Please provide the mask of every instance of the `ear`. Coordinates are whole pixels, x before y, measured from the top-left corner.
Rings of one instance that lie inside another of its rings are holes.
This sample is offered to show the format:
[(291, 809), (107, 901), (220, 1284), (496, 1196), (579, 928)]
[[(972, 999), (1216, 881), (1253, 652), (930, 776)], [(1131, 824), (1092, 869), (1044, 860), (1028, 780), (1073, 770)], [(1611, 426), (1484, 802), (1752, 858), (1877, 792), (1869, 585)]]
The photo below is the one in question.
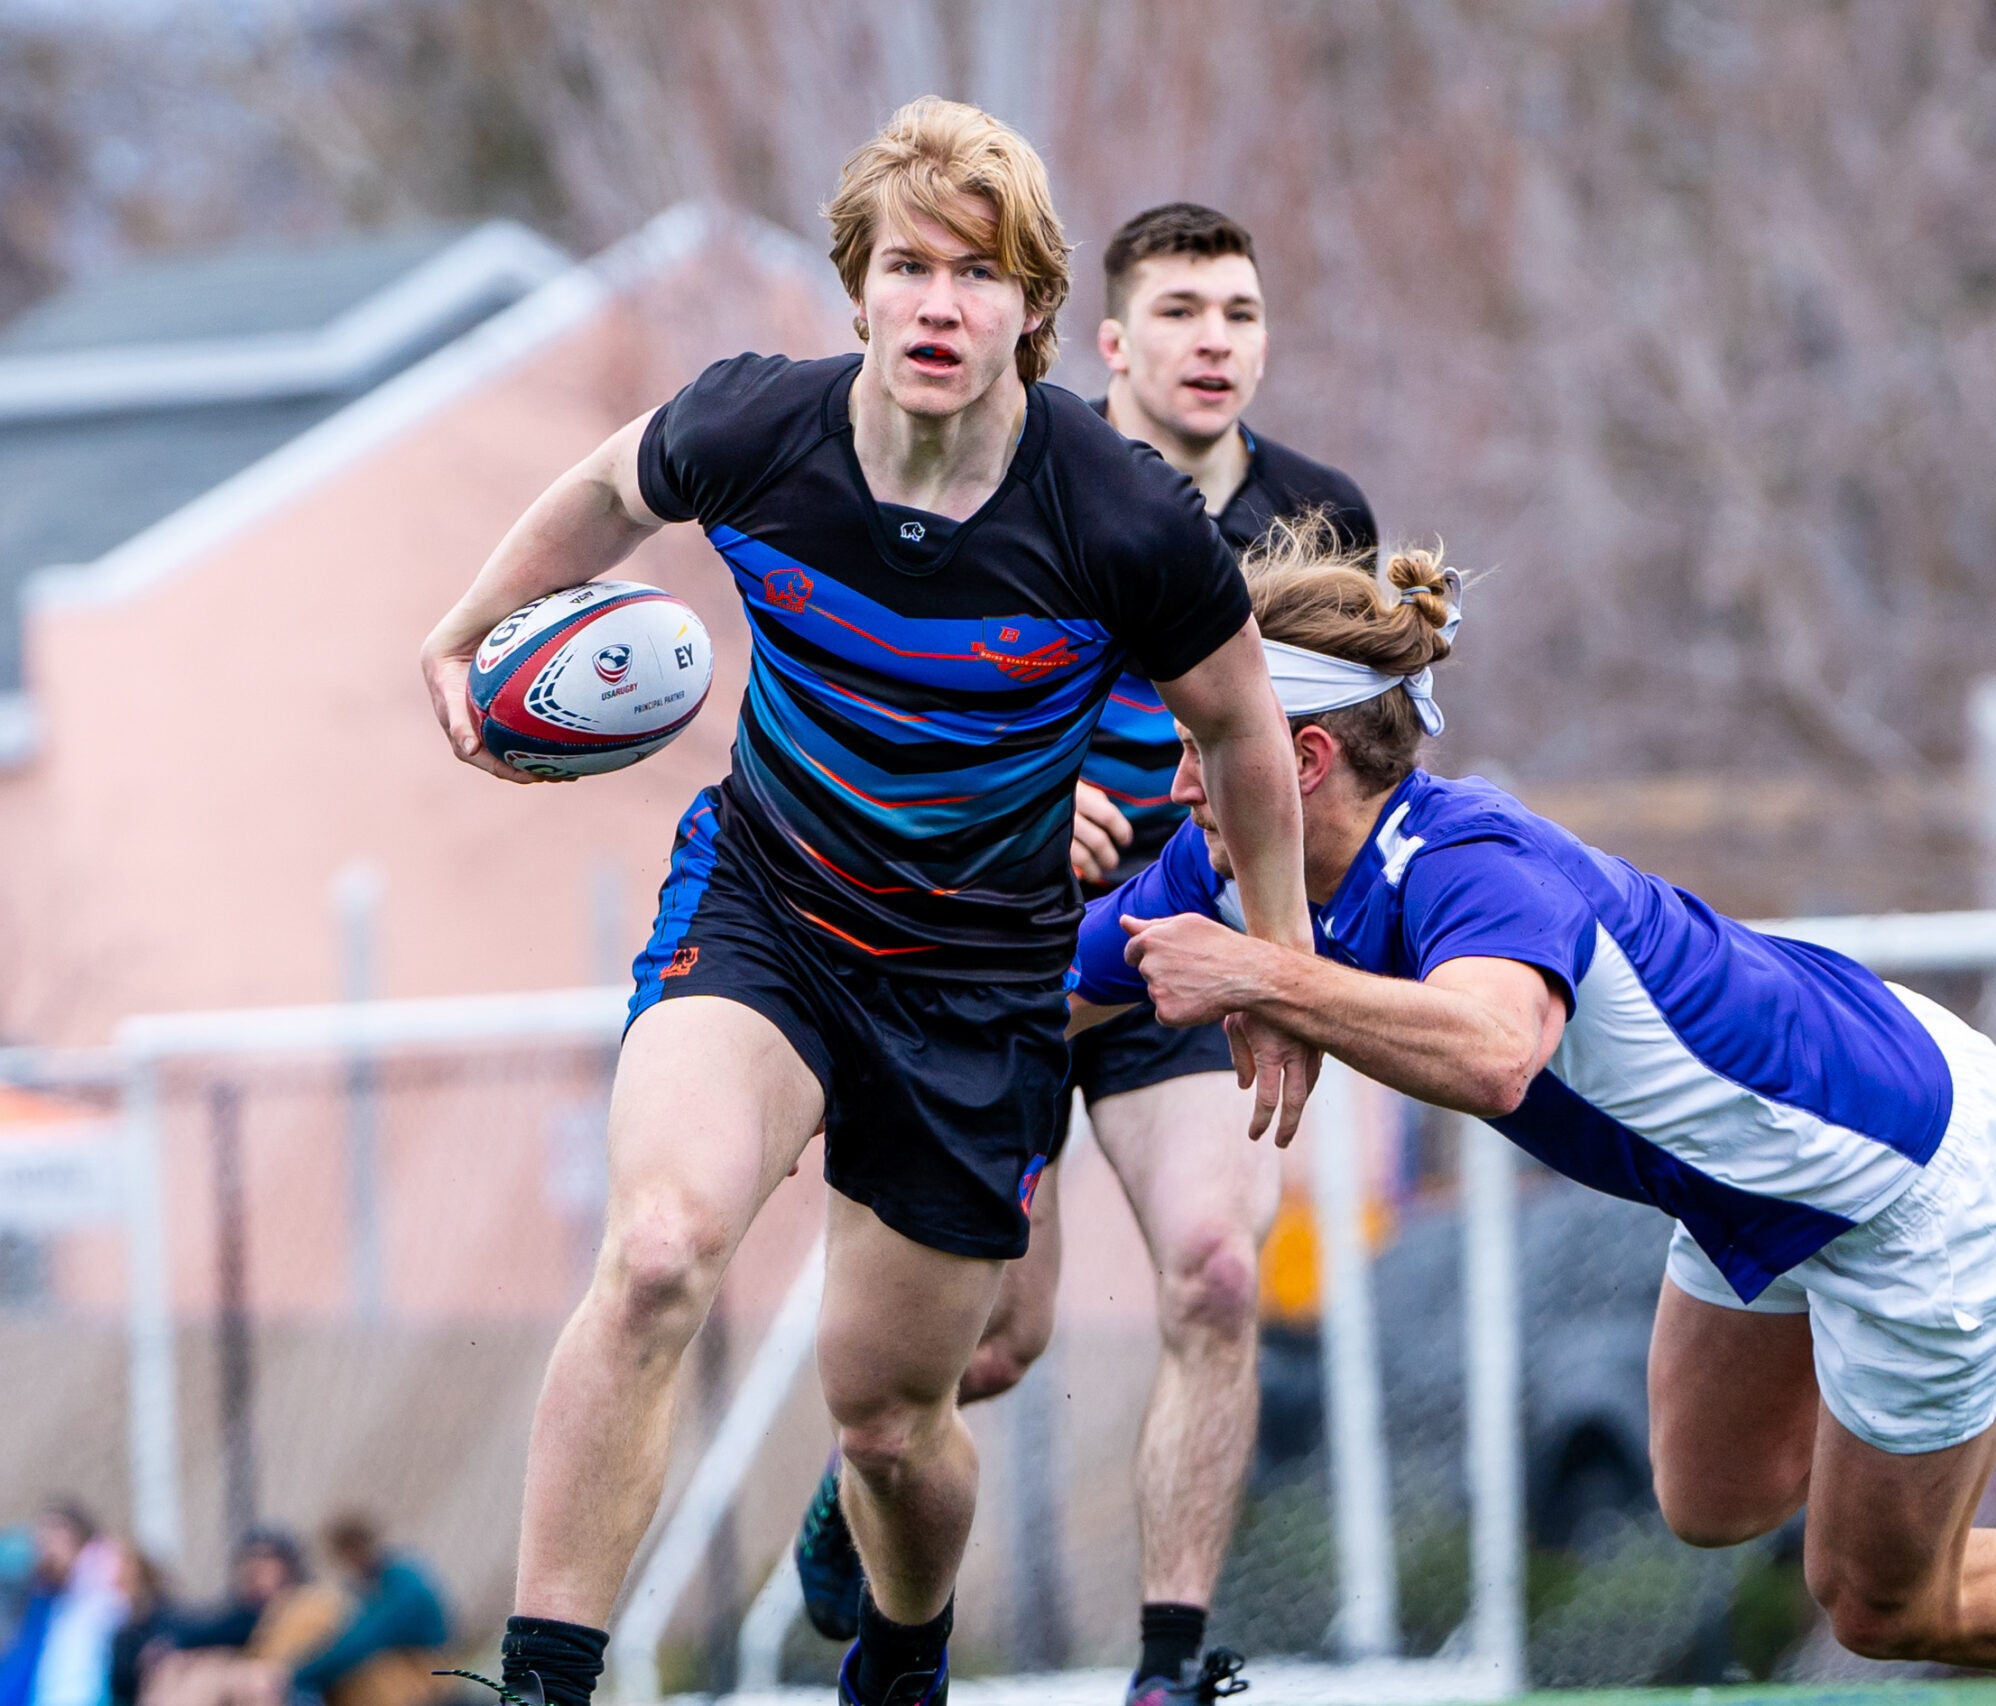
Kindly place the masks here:
[(1343, 762), (1344, 756), (1341, 743), (1337, 737), (1317, 724), (1306, 724), (1294, 734), (1294, 742), (1300, 791), (1306, 797), (1321, 788)]
[(1099, 324), (1097, 334), (1097, 347), (1099, 355), (1112, 374), (1126, 374), (1129, 366), (1125, 346), (1125, 330), (1121, 320), (1105, 317)]
[(1032, 337), (1044, 324), (1047, 316), (1042, 313), (1027, 314), (1020, 333), (1022, 338)]

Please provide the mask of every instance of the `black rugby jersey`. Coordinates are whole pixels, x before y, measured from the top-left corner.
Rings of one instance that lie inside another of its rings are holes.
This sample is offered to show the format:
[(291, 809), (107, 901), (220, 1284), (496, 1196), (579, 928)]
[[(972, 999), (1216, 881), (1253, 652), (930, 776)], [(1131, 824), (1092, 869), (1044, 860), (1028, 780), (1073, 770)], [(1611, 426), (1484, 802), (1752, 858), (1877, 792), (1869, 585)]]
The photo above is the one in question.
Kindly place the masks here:
[(934, 979), (1026, 981), (1059, 976), (1070, 960), (1081, 909), (1069, 862), (1072, 789), (1105, 698), (1126, 665), (1158, 680), (1183, 675), (1243, 628), (1250, 615), (1244, 582), (1192, 484), (1149, 450), (1129, 444), (1071, 392), (1031, 385), (1022, 436), (1000, 488), (961, 523), (875, 503), (856, 458), (846, 405), (860, 356), (807, 362), (747, 354), (712, 366), (651, 419), (642, 438), (639, 481), (647, 505), (666, 520), (697, 520), (730, 566), (750, 620), (753, 662), (723, 800), (723, 826), (746, 839), (795, 915), (852, 954)]
[[(1082, 777), (1108, 795), (1129, 820), (1134, 837), (1111, 876), (1110, 887), (1127, 880), (1155, 858), (1187, 813), (1169, 800), (1181, 749), (1170, 715), (1148, 680), (1130, 671), (1115, 684), (1084, 763)], [(1356, 483), (1340, 471), (1240, 427), (1251, 456), (1248, 474), (1216, 520), (1221, 534), (1238, 553), (1262, 539), (1276, 517), (1291, 518), (1319, 509), (1345, 543), (1368, 551), (1377, 549), (1377, 531), (1372, 511)], [(1106, 398), (1090, 405), (1106, 419)], [(1109, 890), (1088, 885), (1090, 896)]]

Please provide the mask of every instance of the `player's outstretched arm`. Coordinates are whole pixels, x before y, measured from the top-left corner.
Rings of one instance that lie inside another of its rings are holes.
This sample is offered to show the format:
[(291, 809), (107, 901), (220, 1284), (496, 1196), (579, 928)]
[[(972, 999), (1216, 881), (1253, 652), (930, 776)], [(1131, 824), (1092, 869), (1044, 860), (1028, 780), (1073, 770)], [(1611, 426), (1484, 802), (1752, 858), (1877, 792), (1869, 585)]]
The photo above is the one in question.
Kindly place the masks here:
[(1248, 935), (1310, 952), (1312, 941), (1303, 883), (1302, 820), (1292, 741), (1271, 685), (1257, 626), (1253, 621), (1183, 676), (1156, 685), (1161, 698), (1198, 745), (1204, 788), (1232, 861)]
[(1240, 936), (1209, 919), (1183, 915), (1162, 919), (1124, 918), (1128, 960), (1142, 974), (1161, 1019), (1191, 1025), (1238, 1013), (1254, 1014), (1308, 1040), (1373, 1079), (1423, 1101), (1489, 1119), (1514, 1112), (1558, 1045), (1567, 1015), (1564, 1002), (1540, 968), (1507, 958), (1465, 957), (1442, 962), (1421, 982), (1380, 976)]
[[(1249, 935), (1309, 954), (1313, 946), (1303, 880), (1301, 811), (1292, 741), (1269, 680), (1257, 626), (1251, 619), (1239, 633), (1178, 679), (1156, 683), (1160, 696), (1199, 746), (1205, 791), (1229, 851)], [(1236, 1028), (1238, 1068), (1244, 1086), (1252, 1082), (1257, 1095), (1249, 1136), (1258, 1138), (1273, 1118), (1279, 1145), (1292, 1139), (1320, 1065), (1320, 1054), (1261, 1015), (1247, 1015)]]
[(663, 523), (646, 505), (639, 488), (638, 455), (648, 415), (626, 426), (551, 484), (501, 540), (468, 589), (423, 642), (420, 661), (433, 708), (459, 759), (514, 783), (539, 779), (497, 761), (484, 748), (466, 690), (471, 661), (483, 637), (506, 615), (539, 597), (596, 578), (615, 566)]

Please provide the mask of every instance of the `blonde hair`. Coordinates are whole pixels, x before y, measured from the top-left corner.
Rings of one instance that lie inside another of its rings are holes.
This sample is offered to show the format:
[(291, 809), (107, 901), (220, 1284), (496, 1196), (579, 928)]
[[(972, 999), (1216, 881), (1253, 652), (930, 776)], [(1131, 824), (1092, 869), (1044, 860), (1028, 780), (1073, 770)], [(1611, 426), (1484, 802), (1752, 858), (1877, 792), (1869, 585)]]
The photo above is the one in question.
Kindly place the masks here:
[(823, 211), (832, 228), (831, 257), (849, 297), (860, 300), (875, 241), (883, 221), (908, 228), (917, 216), (933, 220), (959, 241), (991, 256), (1002, 272), (1022, 283), (1027, 317), (1042, 316), (1038, 328), (1021, 336), (1014, 356), (1021, 379), (1030, 384), (1046, 375), (1057, 352), (1056, 314), (1069, 291), (1069, 249), (1053, 204), (1044, 164), (1032, 146), (1016, 132), (979, 108), (925, 95), (901, 107), (876, 136), (846, 159), (837, 193)]
[[(1289, 521), (1278, 520), (1242, 561), (1261, 637), (1395, 674), (1410, 676), (1450, 655), (1451, 646), (1440, 630), (1450, 615), (1441, 553), (1407, 547), (1389, 554), (1384, 580), (1373, 570), (1373, 554), (1349, 548), (1322, 514), (1314, 513)], [(1423, 730), (1413, 702), (1405, 692), (1390, 691), (1356, 706), (1293, 720), (1297, 726), (1314, 723), (1338, 738), (1348, 764), (1368, 793), (1391, 789), (1413, 769)]]

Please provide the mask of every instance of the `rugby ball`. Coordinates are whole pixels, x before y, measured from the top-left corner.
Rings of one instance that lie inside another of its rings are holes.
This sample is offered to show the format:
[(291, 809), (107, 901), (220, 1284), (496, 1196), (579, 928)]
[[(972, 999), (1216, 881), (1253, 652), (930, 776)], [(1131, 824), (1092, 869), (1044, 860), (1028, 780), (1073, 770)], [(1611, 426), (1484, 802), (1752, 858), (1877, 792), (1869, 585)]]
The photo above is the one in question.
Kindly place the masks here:
[(482, 740), (493, 755), (528, 774), (565, 778), (604, 773), (633, 764), (670, 743), (698, 714), (712, 683), (712, 645), (700, 618), (681, 600), (646, 584), (624, 581), (596, 581), (546, 596), (515, 611), (496, 626), (477, 649), (469, 676), (469, 697), (482, 718)]

